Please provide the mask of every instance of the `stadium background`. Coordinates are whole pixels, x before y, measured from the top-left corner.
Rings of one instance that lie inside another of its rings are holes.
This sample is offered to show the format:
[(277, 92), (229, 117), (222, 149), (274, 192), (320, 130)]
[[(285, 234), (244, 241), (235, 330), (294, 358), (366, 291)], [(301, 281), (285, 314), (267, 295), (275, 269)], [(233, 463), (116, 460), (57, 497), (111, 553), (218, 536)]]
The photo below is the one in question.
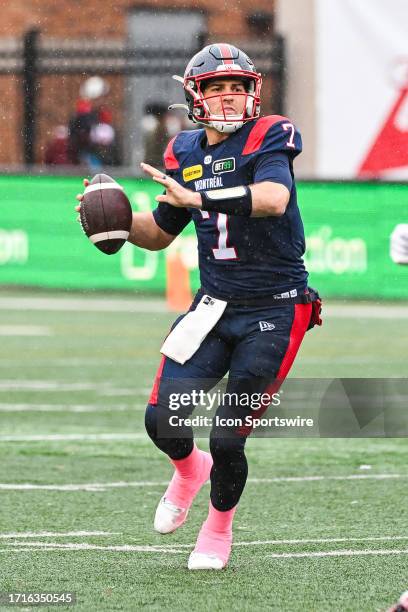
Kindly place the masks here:
[(157, 188), (138, 174), (138, 162), (144, 157), (144, 116), (149, 103), (183, 101), (169, 79), (205, 41), (224, 40), (244, 47), (264, 74), (263, 113), (281, 112), (291, 117), (303, 134), (305, 150), (295, 166), (307, 239), (307, 261), (313, 284), (326, 301), (324, 326), (307, 337), (291, 376), (329, 379), (406, 377), (408, 266), (397, 266), (389, 256), (389, 240), (395, 226), (408, 220), (407, 42), (401, 34), (407, 19), (405, 2), (373, 0), (255, 0), (251, 3), (137, 1), (121, 0), (109, 3), (36, 0), (12, 0), (3, 7), (0, 29), (0, 191), (2, 198), (0, 221), (0, 492), (3, 502), (0, 507), (0, 590), (76, 590), (80, 609), (230, 609), (291, 610), (300, 603), (305, 610), (385, 610), (407, 586), (407, 513), (403, 502), (406, 474), (405, 439), (378, 439), (375, 423), (361, 429), (361, 439), (257, 439), (248, 445), (251, 474), (238, 518), (234, 558), (229, 571), (215, 577), (190, 577), (184, 569), (185, 558), (206, 507), (206, 490), (201, 493), (189, 526), (165, 543), (152, 532), (149, 521), (170, 470), (143, 433), (143, 410), (158, 360), (160, 342), (174, 317), (163, 297), (166, 291), (184, 291), (180, 277), (194, 290), (198, 285), (195, 240), (189, 227), (167, 253), (148, 253), (130, 247), (109, 258), (98, 252), (82, 235), (72, 210), (84, 176), (93, 173), (88, 166), (47, 166), (42, 161), (54, 127), (68, 124), (82, 83), (90, 76), (102, 76), (110, 87), (105, 99), (120, 137), (122, 165), (104, 169), (124, 186), (136, 211), (152, 208)]

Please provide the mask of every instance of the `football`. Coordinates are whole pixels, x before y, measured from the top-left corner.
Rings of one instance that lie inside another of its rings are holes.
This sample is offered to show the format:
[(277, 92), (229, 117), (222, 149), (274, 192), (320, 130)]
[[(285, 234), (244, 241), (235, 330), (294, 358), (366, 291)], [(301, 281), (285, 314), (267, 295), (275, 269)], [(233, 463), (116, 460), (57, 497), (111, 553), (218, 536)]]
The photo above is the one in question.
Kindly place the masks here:
[(122, 188), (116, 181), (106, 174), (96, 174), (85, 189), (80, 209), (80, 221), (83, 231), (93, 244), (102, 252), (109, 255), (116, 253), (126, 241), (130, 232), (132, 220), (132, 211), (130, 203)]

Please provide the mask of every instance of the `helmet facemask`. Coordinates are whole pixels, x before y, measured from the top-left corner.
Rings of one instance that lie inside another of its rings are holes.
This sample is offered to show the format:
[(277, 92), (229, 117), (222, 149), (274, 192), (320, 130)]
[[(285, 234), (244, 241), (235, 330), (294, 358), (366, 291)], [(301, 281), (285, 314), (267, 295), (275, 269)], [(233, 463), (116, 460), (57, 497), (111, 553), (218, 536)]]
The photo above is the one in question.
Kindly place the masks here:
[[(213, 128), (222, 133), (233, 133), (242, 127), (245, 123), (258, 117), (260, 110), (260, 91), (262, 80), (260, 74), (240, 70), (217, 71), (194, 77), (186, 77), (183, 84), (186, 94), (189, 110), (189, 118), (194, 122)], [(245, 85), (245, 92), (216, 93), (209, 95), (205, 95), (204, 86), (210, 81), (218, 78), (229, 79), (237, 78), (243, 81)], [(243, 112), (237, 115), (227, 114), (224, 107), (224, 99), (232, 97), (245, 97)], [(207, 101), (216, 98), (221, 101), (222, 114), (212, 114)]]

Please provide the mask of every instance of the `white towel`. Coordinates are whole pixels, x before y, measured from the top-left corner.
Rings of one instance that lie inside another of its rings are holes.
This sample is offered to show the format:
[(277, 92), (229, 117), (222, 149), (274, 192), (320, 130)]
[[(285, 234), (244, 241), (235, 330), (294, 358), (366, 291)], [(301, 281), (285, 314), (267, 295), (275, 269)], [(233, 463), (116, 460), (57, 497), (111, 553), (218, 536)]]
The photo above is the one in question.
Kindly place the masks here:
[(227, 305), (227, 302), (204, 295), (194, 311), (189, 312), (172, 331), (166, 339), (161, 349), (161, 353), (179, 363), (183, 364), (192, 357), (198, 349), (205, 338), (221, 317)]

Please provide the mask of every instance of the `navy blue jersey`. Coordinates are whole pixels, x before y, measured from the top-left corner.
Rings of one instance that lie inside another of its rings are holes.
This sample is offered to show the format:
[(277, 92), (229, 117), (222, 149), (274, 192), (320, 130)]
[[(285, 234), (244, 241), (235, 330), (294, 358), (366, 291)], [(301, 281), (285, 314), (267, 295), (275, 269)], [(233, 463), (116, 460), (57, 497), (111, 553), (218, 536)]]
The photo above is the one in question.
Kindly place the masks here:
[(180, 132), (168, 145), (164, 156), (166, 172), (186, 188), (196, 191), (248, 185), (265, 181), (279, 182), (287, 186), (290, 192), (290, 200), (283, 216), (247, 217), (202, 211), (198, 209), (177, 208), (162, 202), (153, 213), (157, 224), (165, 231), (175, 236), (193, 219), (197, 234), (201, 285), (206, 292), (215, 297), (226, 300), (280, 294), (296, 289), (301, 292), (307, 285), (307, 275), (302, 258), (305, 248), (304, 230), (297, 202), (293, 171), (293, 160), (301, 151), (301, 136), (292, 123), (285, 117), (276, 115), (265, 117), (249, 122), (222, 142), (215, 145), (208, 145), (204, 129)]

